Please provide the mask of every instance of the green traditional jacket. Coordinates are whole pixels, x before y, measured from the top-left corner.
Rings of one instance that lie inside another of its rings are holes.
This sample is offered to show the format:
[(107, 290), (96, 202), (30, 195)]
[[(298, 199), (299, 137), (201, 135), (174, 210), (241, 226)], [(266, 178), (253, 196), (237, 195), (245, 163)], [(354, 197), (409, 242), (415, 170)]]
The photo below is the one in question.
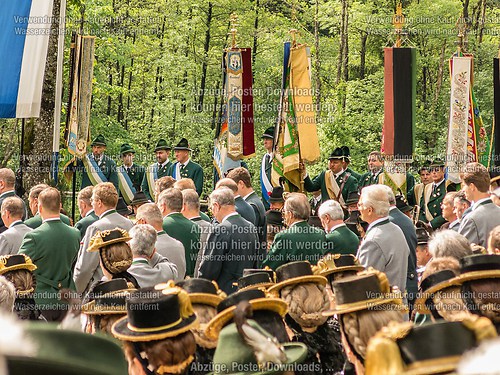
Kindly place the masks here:
[[(119, 184), (118, 180), (117, 167), (115, 161), (108, 156), (103, 154), (101, 163), (98, 165), (101, 171), (106, 178), (107, 182), (111, 182), (119, 192)], [(82, 178), (81, 189), (82, 189), (88, 186), (92, 186), (92, 183), (84, 166), (82, 160), (77, 159), (77, 169), (82, 170)], [(88, 157), (93, 158), (92, 154)]]
[[(145, 193), (146, 197), (151, 201), (154, 202), (154, 196), (152, 197), (150, 193), (150, 189), (147, 177), (148, 169), (153, 168), (154, 168), (155, 165), (158, 165), (158, 163), (154, 163), (147, 168), (144, 168), (144, 174), (142, 180), (141, 190)], [(157, 176), (158, 179), (163, 177), (168, 176), (168, 171), (170, 167), (172, 164), (170, 160), (167, 160), (169, 161), (159, 168), (158, 167)], [(151, 190), (155, 191), (154, 190), (154, 185)]]
[(268, 266), (274, 270), (281, 265), (294, 261), (308, 261), (312, 264), (316, 264), (320, 258), (324, 255), (327, 249), (327, 244), (324, 231), (309, 225), (306, 221), (298, 222), (287, 229), (277, 234), (269, 252), (261, 267)]
[[(326, 171), (323, 171), (317, 176), (312, 180), (307, 176), (304, 180), (304, 186), (307, 191), (310, 192), (321, 190), (322, 202), (333, 198), (329, 196), (325, 180)], [(358, 190), (358, 184), (356, 178), (350, 175), (349, 175), (344, 184), (344, 179), (346, 178), (347, 172), (345, 171), (336, 178), (339, 188), (343, 185), (341, 193), (345, 202), (349, 194)]]
[(45, 304), (45, 309), (57, 309), (54, 305), (61, 304), (58, 297), (59, 290), (62, 288), (68, 288), (75, 290), (74, 284), (72, 278), (72, 265), (78, 252), (80, 244), (80, 234), (78, 230), (67, 225), (58, 220), (49, 220), (44, 222), (37, 228), (26, 234), (20, 248), (19, 253), (28, 255), (37, 267), (34, 273), (37, 283), (34, 297), (36, 304), (43, 308)]
[(356, 255), (359, 244), (359, 240), (356, 234), (351, 231), (345, 224), (344, 224), (334, 229), (334, 231), (326, 234), (326, 239), (328, 243), (328, 253), (337, 254), (349, 254)]
[(346, 170), (346, 172), (350, 173), (352, 177), (353, 176), (357, 180), (358, 184), (358, 186), (361, 179), (362, 175), (356, 172), (349, 167)]
[[(36, 215), (24, 221), (24, 224), (33, 229), (34, 229), (38, 228), (42, 223), (42, 219), (38, 212)], [(63, 214), (60, 214), (60, 220), (65, 224), (69, 226), (71, 225), (71, 223), (69, 217)]]
[(79, 230), (80, 231), (81, 239), (83, 238), (85, 234), (88, 227), (99, 219), (99, 218), (92, 209), (85, 217), (81, 219), (75, 224), (75, 228)]
[[(426, 185), (419, 204), (420, 207), (418, 219), (426, 223), (429, 222), (433, 229), (436, 229), (443, 225), (447, 221), (442, 216), (441, 202), (448, 191), (453, 191), (457, 188), (455, 184), (445, 180), (437, 188), (436, 192), (433, 192), (433, 182)], [(432, 215), (433, 219), (429, 221), (426, 216), (427, 210)]]
[(173, 177), (177, 180), (184, 178), (189, 178), (193, 180), (196, 187), (196, 190), (199, 196), (201, 197), (203, 189), (203, 183), (204, 175), (202, 167), (198, 164), (190, 160), (189, 160), (187, 164), (180, 172), (180, 176), (176, 176), (177, 170), (176, 172), (178, 162), (173, 163), (170, 167), (168, 171), (168, 175)]
[[(136, 191), (140, 191), (145, 174), (145, 172), (146, 168), (142, 166), (135, 163), (133, 163), (129, 170), (128, 169), (127, 173)], [(123, 165), (124, 169), (125, 168), (127, 167)]]
[(374, 175), (369, 171), (363, 174), (358, 181), (360, 190), (365, 186), (369, 186), (374, 184), (378, 184), (380, 174), (384, 171), (382, 169)]
[(186, 276), (193, 277), (196, 260), (198, 256), (198, 252), (200, 248), (200, 233), (201, 231), (198, 225), (192, 221), (184, 217), (181, 213), (175, 212), (164, 217), (163, 224), (163, 228), (168, 235), (180, 241), (184, 245), (186, 262)]

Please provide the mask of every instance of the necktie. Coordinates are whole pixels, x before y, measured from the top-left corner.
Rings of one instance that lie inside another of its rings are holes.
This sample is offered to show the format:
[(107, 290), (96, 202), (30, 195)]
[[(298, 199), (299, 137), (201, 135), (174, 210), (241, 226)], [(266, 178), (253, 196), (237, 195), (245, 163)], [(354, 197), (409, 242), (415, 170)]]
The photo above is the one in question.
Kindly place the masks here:
[(433, 184), (433, 189), (432, 193), (435, 194), (437, 193), (437, 185), (435, 184)]
[(265, 159), (265, 163), (268, 164), (270, 163), (270, 155), (268, 154), (266, 154)]
[(185, 167), (184, 163), (183, 165), (182, 163), (180, 166), (180, 172), (182, 173), (184, 171)]
[(129, 167), (126, 168), (127, 174), (131, 174), (130, 173), (131, 168)]

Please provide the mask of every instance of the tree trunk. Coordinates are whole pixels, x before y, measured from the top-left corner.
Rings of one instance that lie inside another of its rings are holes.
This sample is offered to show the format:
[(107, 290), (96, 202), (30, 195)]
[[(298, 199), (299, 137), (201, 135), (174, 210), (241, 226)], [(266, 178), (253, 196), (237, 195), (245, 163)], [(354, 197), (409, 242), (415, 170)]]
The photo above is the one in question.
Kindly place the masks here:
[(434, 99), (434, 103), (438, 103), (437, 102), (439, 98), (440, 92), (442, 86), (444, 67), (445, 56), (446, 44), (446, 39), (443, 43), (441, 50), (440, 59), (439, 63), (438, 70), (436, 85), (436, 89)]
[(319, 22), (318, 18), (319, 12), (319, 0), (316, 0), (315, 7), (314, 27), (315, 47), (315, 69), (314, 76), (315, 74), (316, 94), (316, 116), (319, 120), (321, 113), (321, 82), (320, 75), (321, 65), (320, 54), (319, 31)]
[[(50, 172), (52, 149), (54, 112), (55, 102), (55, 88), (57, 69), (57, 53), (58, 31), (59, 25), (57, 21), (52, 23), (47, 55), (43, 85), (41, 102), (40, 117), (26, 121), (24, 144), (25, 159), (23, 162), (23, 177), (24, 181), (23, 185), (27, 192), (35, 185), (50, 180)], [(58, 21), (60, 10), (60, 0), (54, 0), (52, 19)]]
[(208, 6), (206, 26), (207, 26), (205, 37), (204, 50), (202, 68), (202, 74), (201, 78), (200, 91), (197, 111), (202, 113), (203, 109), (204, 94), (206, 85), (206, 80), (208, 61), (208, 55), (210, 43), (210, 33), (212, 16), (212, 12), (213, 4), (209, 0)]
[(359, 73), (360, 75), (360, 79), (364, 79), (365, 75), (365, 71), (366, 61), (365, 62), (366, 56), (366, 47), (367, 43), (368, 33), (367, 33), (363, 31), (362, 30), (361, 35), (360, 62), (360, 69)]
[(123, 92), (124, 84), (125, 70), (125, 66), (124, 64), (120, 66), (119, 62), (117, 60), (117, 72), (119, 76), (120, 81), (119, 82), (120, 91), (118, 97), (117, 121), (117, 122), (123, 125), (123, 121), (124, 117), (123, 112)]
[[(127, 89), (127, 98), (126, 113), (125, 122), (124, 127), (125, 125), (125, 130), (128, 130), (128, 125), (130, 106), (130, 95), (133, 77), (134, 56), (131, 59), (130, 67), (128, 84)], [(133, 35), (133, 39), (132, 44), (134, 47), (136, 39), (136, 34), (134, 31)]]
[(481, 7), (479, 23), (479, 41), (478, 39), (479, 44), (481, 44), (483, 39), (484, 27), (486, 15), (487, 0), (482, 0), (481, 3)]
[(343, 56), (344, 52), (345, 38), (344, 31), (345, 33), (345, 20), (346, 4), (347, 0), (342, 0), (341, 21), (340, 27), (339, 46), (339, 53), (337, 65), (337, 71), (336, 84), (337, 86), (342, 77)]
[[(111, 115), (111, 111), (112, 99), (110, 94), (108, 94), (107, 99), (107, 109), (106, 113), (108, 117), (109, 116)], [(109, 74), (108, 75), (108, 83), (110, 87), (112, 86), (113, 82), (113, 78), (112, 71), (111, 67), (108, 67)], [(111, 90), (110, 91), (111, 93)]]
[(259, 0), (256, 0), (255, 7), (255, 14), (254, 27), (253, 46), (252, 61), (252, 65), (255, 66), (256, 55), (257, 51), (258, 41), (258, 37), (259, 9), (260, 4)]
[(343, 72), (343, 78), (347, 83), (349, 76), (348, 64), (349, 58), (348, 37), (348, 26), (349, 22), (348, 4), (348, 0), (345, 0), (345, 12), (344, 31), (345, 39), (344, 46), (343, 67), (342, 66)]
[[(182, 82), (182, 86), (183, 92), (181, 100), (181, 114), (185, 114), (187, 110), (187, 98), (186, 91), (188, 80), (188, 70), (187, 67), (184, 71)], [(189, 27), (186, 33), (186, 44), (185, 51), (184, 55), (187, 62), (187, 59), (189, 55), (189, 49), (190, 37), (191, 27)], [(192, 16), (192, 8), (189, 8), (189, 17), (188, 15), (189, 24), (191, 24)]]
[[(152, 126), (154, 117), (154, 110), (158, 92), (158, 87), (160, 76), (160, 67), (158, 64), (156, 71), (155, 80), (154, 93), (153, 100), (151, 104), (150, 126)], [(162, 28), (162, 29), (161, 33), (159, 37), (160, 39), (159, 47), (160, 55), (163, 51), (163, 43), (164, 33), (165, 29), (166, 17), (163, 17)], [(151, 136), (152, 134), (152, 129), (150, 134)]]

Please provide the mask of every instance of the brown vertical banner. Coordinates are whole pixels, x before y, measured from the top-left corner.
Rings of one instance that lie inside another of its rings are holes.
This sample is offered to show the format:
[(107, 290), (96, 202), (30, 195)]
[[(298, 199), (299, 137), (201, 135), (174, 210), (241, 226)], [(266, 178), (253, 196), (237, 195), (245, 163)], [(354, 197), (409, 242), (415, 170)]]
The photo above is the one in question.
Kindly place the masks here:
[(243, 93), (242, 94), (242, 123), (243, 145), (243, 158), (248, 158), (255, 155), (254, 128), (253, 101), (253, 92), (252, 55), (251, 48), (242, 48), (241, 50), (243, 67), (242, 86)]
[(394, 155), (394, 102), (393, 87), (394, 83), (393, 76), (393, 48), (385, 48), (384, 51), (384, 122), (382, 134), (382, 143), (381, 152), (387, 155)]

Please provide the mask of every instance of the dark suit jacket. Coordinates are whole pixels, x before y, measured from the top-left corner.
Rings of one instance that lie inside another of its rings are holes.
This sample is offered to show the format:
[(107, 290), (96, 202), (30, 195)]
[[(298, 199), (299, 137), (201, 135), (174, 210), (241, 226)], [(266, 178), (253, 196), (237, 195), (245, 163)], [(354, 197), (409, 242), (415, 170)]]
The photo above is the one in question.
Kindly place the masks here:
[[(23, 253), (29, 256), (37, 267), (34, 272), (37, 282), (35, 293), (35, 300), (37, 304), (56, 304), (59, 302), (57, 294), (60, 288), (68, 288), (75, 289), (71, 275), (71, 268), (73, 261), (77, 255), (80, 241), (80, 233), (75, 229), (61, 222), (61, 220), (56, 220), (45, 222), (36, 229), (26, 234), (20, 248), (19, 253)], [(46, 307), (46, 309), (54, 309), (55, 307)]]
[(281, 265), (294, 261), (308, 261), (312, 264), (316, 264), (320, 258), (324, 255), (327, 250), (327, 245), (325, 232), (315, 227), (310, 226), (307, 222), (303, 221), (295, 224), (289, 228), (277, 234), (263, 265), (275, 269)]
[(243, 270), (247, 268), (252, 268), (254, 264), (258, 239), (256, 227), (251, 223), (244, 219), (238, 214), (228, 217), (221, 223), (215, 226), (208, 240), (200, 267), (199, 273), (199, 277), (211, 280), (215, 280), (221, 289), (228, 294), (235, 292), (237, 288), (233, 285), (243, 274)]
[(259, 241), (258, 254), (259, 255), (255, 265), (258, 269), (264, 260), (267, 250), (267, 223), (266, 212), (265, 207), (262, 201), (254, 191), (251, 194), (247, 196), (245, 200), (248, 202), (253, 209), (256, 217), (256, 224), (258, 232)]
[(397, 225), (402, 230), (410, 252), (409, 251), (407, 274), (406, 289), (409, 294), (409, 301), (413, 301), (414, 297), (418, 290), (418, 279), (416, 271), (416, 255), (417, 237), (415, 228), (412, 221), (397, 208), (393, 209), (391, 208), (389, 215), (390, 221)]
[(243, 217), (246, 220), (250, 222), (255, 225), (257, 224), (256, 220), (256, 216), (253, 208), (240, 196), (238, 196), (235, 200), (235, 205), (237, 213)]

